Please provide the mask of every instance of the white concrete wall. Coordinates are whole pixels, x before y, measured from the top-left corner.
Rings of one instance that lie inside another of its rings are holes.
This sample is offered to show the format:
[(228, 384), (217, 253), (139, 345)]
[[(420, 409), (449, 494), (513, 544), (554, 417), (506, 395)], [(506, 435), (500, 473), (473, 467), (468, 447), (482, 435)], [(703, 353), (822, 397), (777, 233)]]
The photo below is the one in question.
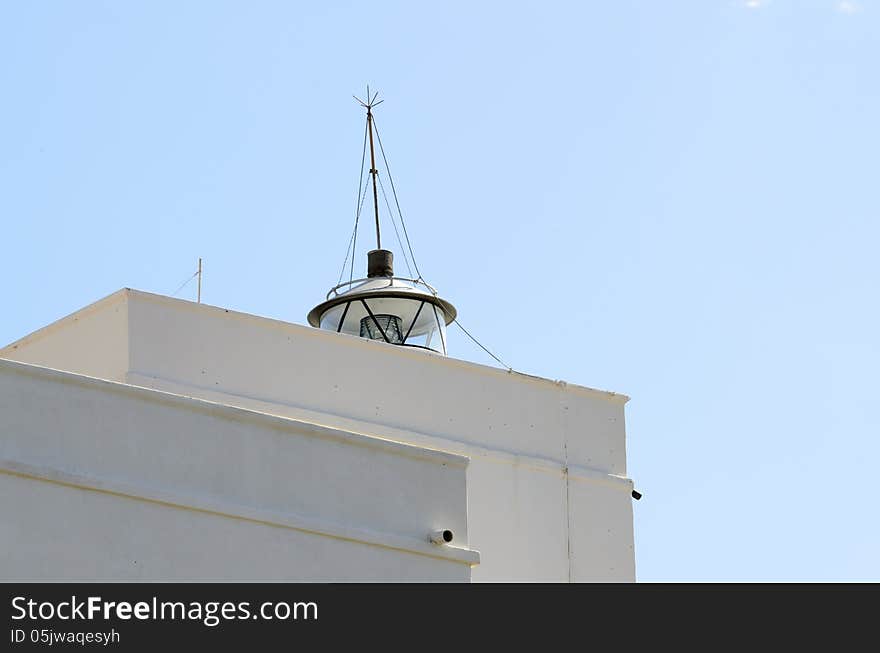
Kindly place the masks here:
[[(624, 396), (500, 370), (419, 351), (135, 291), (125, 291), (129, 345), (126, 382), (466, 456), (471, 459), (467, 482), (470, 545), (482, 552), (481, 564), (473, 570), (473, 580), (567, 581), (608, 580), (635, 580), (630, 479), (626, 478)], [(75, 369), (90, 374), (95, 366), (83, 356)], [(0, 349), (0, 357), (22, 357), (25, 346), (14, 352)]]
[(361, 543), (255, 521), (244, 521), (217, 514), (172, 506), (0, 473), (0, 578), (5, 582), (56, 581), (60, 582), (161, 581), (307, 582), (378, 581), (467, 582), (470, 578), (469, 567), (385, 546), (366, 546)]
[(74, 371), (94, 377), (123, 382), (129, 369), (128, 309), (129, 291), (125, 289), (116, 292), (5, 347), (0, 350), (0, 359), (9, 359), (55, 369)]
[[(0, 361), (0, 580), (126, 579), (175, 580), (249, 579), (273, 580), (468, 580), (479, 555), (467, 548), (466, 458), (235, 408), (9, 361)], [(438, 527), (455, 531), (454, 546), (435, 546), (426, 539)]]

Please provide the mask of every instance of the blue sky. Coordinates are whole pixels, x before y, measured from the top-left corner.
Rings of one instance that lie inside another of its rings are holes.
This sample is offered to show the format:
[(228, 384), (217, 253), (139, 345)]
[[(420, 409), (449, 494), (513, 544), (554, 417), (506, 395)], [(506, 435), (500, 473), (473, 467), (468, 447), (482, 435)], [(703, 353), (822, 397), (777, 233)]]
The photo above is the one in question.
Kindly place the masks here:
[[(880, 580), (880, 514), (873, 495), (880, 451), (878, 252), (880, 117), (880, 1), (799, 0), (644, 1), (566, 3), (10, 2), (0, 6), (0, 234), (0, 285), (4, 299), (0, 343), (6, 343), (124, 286), (170, 295), (204, 258), (204, 302), (299, 323), (337, 279), (354, 223), (364, 115), (351, 97), (369, 83), (386, 99), (376, 114), (421, 272), (458, 307), (463, 325), (518, 370), (627, 394), (628, 470), (645, 497), (634, 505), (639, 580)], [(493, 363), (453, 328), (451, 355)], [(359, 235), (358, 268), (370, 243), (369, 219)], [(192, 283), (177, 296), (195, 298)]]

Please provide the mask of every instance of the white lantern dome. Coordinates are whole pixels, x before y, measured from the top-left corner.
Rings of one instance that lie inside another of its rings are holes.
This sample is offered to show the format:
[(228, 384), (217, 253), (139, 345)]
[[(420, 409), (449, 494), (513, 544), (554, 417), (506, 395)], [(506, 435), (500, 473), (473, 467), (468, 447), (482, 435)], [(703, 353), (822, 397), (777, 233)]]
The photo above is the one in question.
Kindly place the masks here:
[(343, 283), (329, 290), (325, 301), (316, 306), (308, 315), (308, 321), (314, 327), (366, 338), (394, 345), (427, 349), (447, 355), (446, 328), (456, 317), (457, 311), (451, 303), (439, 297), (436, 290), (422, 280), (401, 278), (393, 276), (393, 254), (390, 250), (379, 249), (368, 252), (368, 277)]

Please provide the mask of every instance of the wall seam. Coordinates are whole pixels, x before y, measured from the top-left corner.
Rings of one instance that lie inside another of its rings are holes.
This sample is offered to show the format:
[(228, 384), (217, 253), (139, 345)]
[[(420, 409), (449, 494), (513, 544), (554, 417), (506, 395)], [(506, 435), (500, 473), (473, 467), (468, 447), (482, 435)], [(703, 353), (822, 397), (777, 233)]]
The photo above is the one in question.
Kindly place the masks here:
[(572, 582), (571, 530), (570, 487), (570, 479), (568, 453), (567, 449), (568, 431), (568, 421), (566, 415), (567, 407), (562, 391), (560, 390), (562, 397), (560, 401), (560, 418), (562, 433), (563, 455), (563, 473), (565, 481), (565, 505), (566, 527), (567, 566), (568, 582)]

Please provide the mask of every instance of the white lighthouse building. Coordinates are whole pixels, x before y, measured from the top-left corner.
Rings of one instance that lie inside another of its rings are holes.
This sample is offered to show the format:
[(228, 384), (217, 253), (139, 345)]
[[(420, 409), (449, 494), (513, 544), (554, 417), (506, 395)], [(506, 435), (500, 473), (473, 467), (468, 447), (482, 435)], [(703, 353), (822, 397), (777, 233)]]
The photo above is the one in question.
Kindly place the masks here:
[[(446, 327), (456, 319), (455, 307), (421, 279), (395, 278), (390, 251), (381, 248), (376, 200), (377, 247), (369, 255), (367, 277), (337, 286), (308, 315), (308, 327), (125, 288), (0, 350), (0, 578), (5, 580), (282, 581), (635, 581), (631, 480), (626, 475), (624, 396), (448, 358)], [(378, 172), (372, 156), (370, 173), (374, 186)], [(367, 97), (368, 122), (376, 98)]]

